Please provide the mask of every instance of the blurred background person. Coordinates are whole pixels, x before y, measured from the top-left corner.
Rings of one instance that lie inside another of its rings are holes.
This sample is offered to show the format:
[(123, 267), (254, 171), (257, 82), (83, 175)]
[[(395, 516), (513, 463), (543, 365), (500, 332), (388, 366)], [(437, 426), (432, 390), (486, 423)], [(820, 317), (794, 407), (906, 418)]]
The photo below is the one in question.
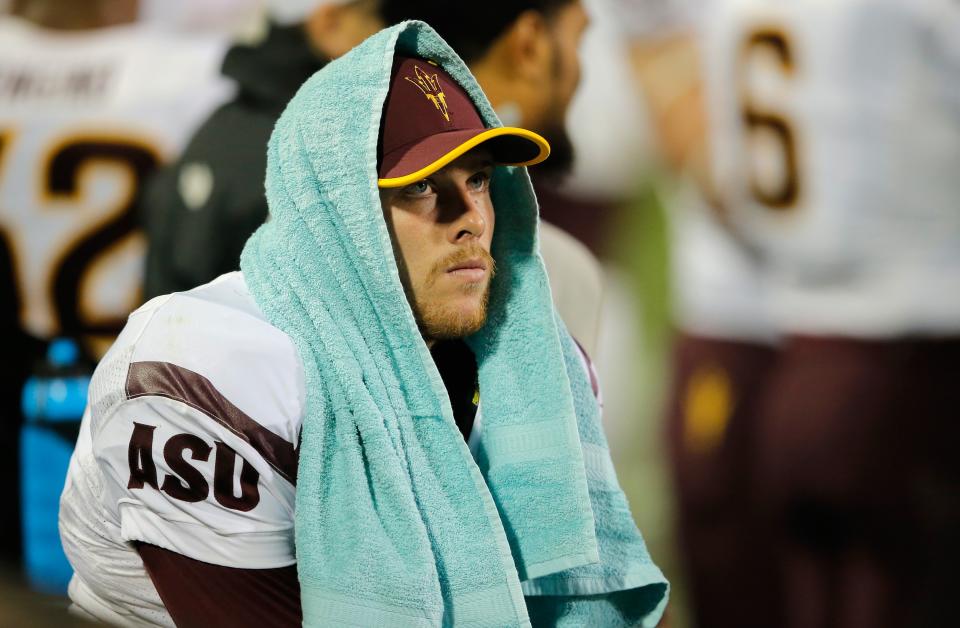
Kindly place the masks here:
[[(140, 303), (144, 241), (137, 225), (137, 192), (149, 172), (174, 155), (202, 118), (229, 94), (229, 86), (215, 75), (224, 51), (220, 38), (182, 36), (137, 23), (140, 5), (134, 0), (9, 0), (7, 14), (0, 16), (0, 280), (2, 284), (4, 337), (13, 351), (3, 363), (2, 426), (2, 469), (11, 492), (0, 533), (3, 560), (14, 569), (19, 566), (20, 537), (18, 505), (21, 389), (54, 337), (72, 338), (87, 361), (96, 358), (121, 328), (128, 312)], [(75, 438), (74, 424), (63, 423), (46, 435), (53, 450), (34, 451), (24, 465), (38, 464), (61, 482), (70, 446)], [(37, 487), (37, 496), (47, 491), (54, 510), (48, 523), (56, 521), (57, 486)], [(54, 522), (49, 543), (59, 547)], [(37, 479), (28, 471), (23, 480)]]
[(238, 268), (240, 252), (247, 238), (268, 217), (264, 183), (267, 142), (277, 117), (302, 83), (331, 59), (341, 55), (382, 27), (377, 0), (270, 0), (265, 3), (268, 19), (260, 33), (234, 45), (223, 60), (222, 74), (238, 83), (237, 95), (214, 112), (197, 131), (179, 160), (160, 172), (150, 183), (144, 200), (149, 249), (146, 270), (146, 297), (190, 289)]
[[(707, 127), (711, 114), (704, 99), (704, 72), (711, 72), (711, 61), (703, 52), (704, 38), (717, 5), (727, 0), (672, 0), (637, 2), (609, 1), (630, 41), (632, 65), (643, 92), (663, 169), (657, 182), (668, 216), (672, 336), (665, 423), (675, 501), (675, 537), (681, 558), (680, 598), (687, 598), (692, 622), (698, 626), (780, 626), (776, 571), (761, 522), (755, 482), (757, 458), (755, 438), (759, 423), (758, 402), (776, 355), (776, 332), (768, 311), (760, 266), (725, 225), (724, 209), (717, 199), (711, 177)], [(750, 603), (730, 594), (731, 581), (751, 591)]]
[(556, 187), (539, 183), (544, 216), (580, 238), (599, 259), (603, 275), (603, 291), (595, 363), (604, 392), (604, 423), (618, 473), (649, 547), (671, 579), (670, 626), (683, 626), (684, 614), (671, 517), (671, 492), (660, 426), (666, 374), (664, 366), (669, 312), (666, 235), (666, 223), (662, 206), (670, 178), (663, 173), (645, 95), (632, 66), (630, 54), (635, 39), (624, 21), (642, 15), (643, 24), (657, 15), (650, 3), (619, 3), (602, 0), (583, 0), (590, 20), (580, 47), (581, 82), (566, 114), (574, 156), (572, 173)]
[(784, 334), (783, 349), (761, 399), (758, 447), (762, 504), (774, 534), (784, 600), (782, 626), (808, 627), (955, 626), (952, 600), (960, 534), (960, 468), (955, 451), (960, 400), (960, 179), (956, 174), (960, 145), (960, 5), (949, 0), (790, 0), (728, 0), (710, 18), (706, 49), (716, 182), (732, 229), (760, 263), (773, 327)]

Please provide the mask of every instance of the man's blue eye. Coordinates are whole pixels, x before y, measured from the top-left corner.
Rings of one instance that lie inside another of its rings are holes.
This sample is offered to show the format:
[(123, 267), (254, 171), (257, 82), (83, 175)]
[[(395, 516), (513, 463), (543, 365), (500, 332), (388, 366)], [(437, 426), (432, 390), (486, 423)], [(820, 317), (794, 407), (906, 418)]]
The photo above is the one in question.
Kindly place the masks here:
[(480, 172), (473, 175), (470, 179), (470, 184), (476, 189), (484, 189), (487, 184), (489, 180), (489, 175), (485, 172)]
[(427, 180), (423, 180), (415, 183), (411, 184), (407, 187), (407, 193), (414, 195), (424, 195), (430, 192), (430, 185)]

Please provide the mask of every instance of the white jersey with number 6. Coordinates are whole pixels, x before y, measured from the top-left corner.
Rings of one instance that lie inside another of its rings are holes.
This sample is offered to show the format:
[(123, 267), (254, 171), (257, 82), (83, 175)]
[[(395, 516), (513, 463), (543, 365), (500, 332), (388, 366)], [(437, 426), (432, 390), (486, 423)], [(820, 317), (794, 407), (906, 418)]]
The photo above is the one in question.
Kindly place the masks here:
[(135, 24), (80, 32), (50, 31), (11, 16), (0, 18), (0, 242), (12, 262), (12, 276), (0, 279), (15, 282), (21, 328), (40, 339), (66, 334), (109, 339), (119, 331), (127, 315), (139, 303), (145, 242), (136, 227), (135, 200), (139, 183), (160, 163), (174, 156), (210, 111), (230, 94), (230, 84), (218, 75), (226, 43), (210, 37), (183, 36)]
[(758, 249), (769, 272), (772, 311), (779, 327), (789, 333), (881, 337), (909, 334), (956, 334), (960, 329), (960, 105), (960, 3), (950, 0), (725, 0), (711, 21), (707, 55), (715, 166), (737, 230)]

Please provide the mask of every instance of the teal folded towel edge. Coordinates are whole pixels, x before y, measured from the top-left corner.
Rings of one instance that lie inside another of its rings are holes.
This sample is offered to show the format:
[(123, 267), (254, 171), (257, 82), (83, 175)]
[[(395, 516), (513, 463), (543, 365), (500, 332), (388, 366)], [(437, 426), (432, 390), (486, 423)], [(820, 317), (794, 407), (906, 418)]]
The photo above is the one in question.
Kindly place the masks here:
[[(581, 378), (571, 374), (570, 380), (577, 413), (577, 422), (588, 482), (592, 510), (595, 516), (600, 561), (522, 582), (522, 589), (528, 600), (528, 607), (533, 625), (642, 626), (646, 628), (656, 626), (666, 607), (669, 596), (669, 583), (650, 557), (643, 539), (633, 520), (628, 502), (619, 485), (602, 425), (599, 407), (589, 381), (589, 374), (584, 370)], [(564, 357), (569, 371), (585, 369), (574, 341), (568, 334), (563, 334)], [(563, 323), (558, 318), (558, 325), (563, 330)]]
[[(594, 520), (594, 488), (580, 443), (586, 431), (581, 416), (576, 390), (589, 382), (570, 358), (568, 333), (556, 320), (537, 242), (537, 206), (525, 168), (497, 168), (491, 190), (498, 216), (492, 251), (500, 267), (491, 287), (491, 314), (483, 330), (467, 340), (477, 359), (484, 417), (480, 454), (475, 463), (454, 422), (446, 391), (404, 295), (376, 187), (376, 151), (381, 111), (395, 51), (433, 60), (467, 90), (488, 127), (501, 124), (464, 64), (431, 28), (421, 22), (406, 22), (374, 35), (350, 54), (331, 63), (305, 83), (278, 121), (269, 145), (266, 185), (271, 218), (248, 240), (240, 266), (253, 296), (270, 321), (293, 339), (304, 366), (307, 388), (296, 493), (295, 539), (305, 625), (520, 626), (531, 625), (520, 581), (554, 577), (567, 581), (566, 591), (587, 591), (574, 586), (579, 568), (604, 564), (604, 521)], [(588, 607), (566, 606), (570, 618)]]

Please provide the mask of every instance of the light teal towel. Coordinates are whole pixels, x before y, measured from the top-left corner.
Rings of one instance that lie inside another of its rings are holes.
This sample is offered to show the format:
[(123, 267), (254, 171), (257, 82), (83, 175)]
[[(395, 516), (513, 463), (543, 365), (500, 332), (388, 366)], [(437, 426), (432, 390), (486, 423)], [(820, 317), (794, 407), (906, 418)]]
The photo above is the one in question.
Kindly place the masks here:
[[(605, 508), (590, 489), (575, 405), (584, 372), (571, 368), (565, 349), (569, 334), (556, 323), (545, 274), (536, 243), (537, 207), (525, 169), (497, 168), (491, 188), (498, 218), (492, 247), (499, 269), (492, 287), (488, 325), (468, 341), (477, 357), (483, 406), (482, 465), (476, 465), (456, 426), (447, 394), (404, 295), (378, 198), (376, 156), (380, 119), (395, 52), (434, 59), (469, 92), (488, 127), (500, 124), (463, 62), (426, 24), (410, 22), (382, 31), (305, 82), (278, 122), (268, 148), (267, 193), (271, 219), (249, 239), (240, 263), (251, 292), (271, 322), (294, 339), (305, 368), (308, 393), (301, 439), (295, 518), (297, 558), (305, 626), (525, 626), (530, 621), (520, 581), (554, 577), (570, 583), (564, 590), (577, 595), (578, 569), (597, 564), (606, 551), (605, 525), (620, 531), (626, 522), (594, 522), (592, 505)], [(652, 567), (637, 534), (629, 552), (612, 556), (618, 573)], [(641, 584), (627, 576), (620, 584), (591, 586), (591, 595)], [(586, 610), (555, 597), (558, 619)], [(619, 565), (640, 556), (643, 563)]]
[(572, 338), (564, 333), (561, 338), (577, 415), (578, 425), (600, 553), (600, 562), (575, 568), (521, 583), (533, 626), (638, 626), (655, 627), (668, 603), (668, 584), (658, 567), (651, 561), (640, 533), (633, 521), (627, 501), (619, 485), (601, 423), (598, 404)]

